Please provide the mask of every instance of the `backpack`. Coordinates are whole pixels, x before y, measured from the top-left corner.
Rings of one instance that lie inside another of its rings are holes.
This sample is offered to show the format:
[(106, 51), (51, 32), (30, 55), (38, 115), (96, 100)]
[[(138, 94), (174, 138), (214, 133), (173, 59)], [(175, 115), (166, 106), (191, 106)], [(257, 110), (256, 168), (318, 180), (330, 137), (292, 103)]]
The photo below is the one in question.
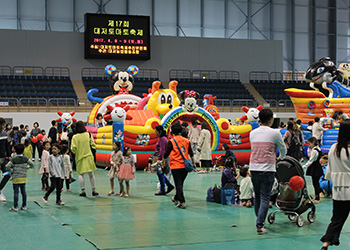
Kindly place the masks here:
[(214, 187), (210, 187), (207, 191), (207, 195), (206, 200), (208, 202), (215, 202), (214, 195)]
[(217, 187), (215, 184), (214, 189), (214, 202), (221, 204), (221, 187)]
[(288, 150), (288, 155), (289, 155), (297, 159), (301, 158), (300, 157), (301, 151), (301, 142), (299, 137), (298, 134), (292, 133), (291, 143)]

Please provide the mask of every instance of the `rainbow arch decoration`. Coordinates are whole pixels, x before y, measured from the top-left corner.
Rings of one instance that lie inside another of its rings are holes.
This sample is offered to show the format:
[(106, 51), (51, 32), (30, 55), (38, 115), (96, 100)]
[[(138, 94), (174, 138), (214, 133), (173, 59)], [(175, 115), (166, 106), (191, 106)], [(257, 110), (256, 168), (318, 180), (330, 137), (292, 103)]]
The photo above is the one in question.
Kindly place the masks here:
[(210, 133), (211, 133), (212, 137), (212, 143), (211, 150), (214, 151), (218, 150), (220, 141), (220, 132), (217, 124), (214, 118), (209, 112), (204, 109), (200, 107), (198, 109), (195, 113), (191, 114), (189, 114), (183, 110), (181, 106), (180, 106), (171, 110), (162, 118), (161, 123), (165, 130), (168, 131), (169, 127), (175, 122), (180, 119), (188, 121), (199, 120), (202, 122), (204, 121), (208, 124)]

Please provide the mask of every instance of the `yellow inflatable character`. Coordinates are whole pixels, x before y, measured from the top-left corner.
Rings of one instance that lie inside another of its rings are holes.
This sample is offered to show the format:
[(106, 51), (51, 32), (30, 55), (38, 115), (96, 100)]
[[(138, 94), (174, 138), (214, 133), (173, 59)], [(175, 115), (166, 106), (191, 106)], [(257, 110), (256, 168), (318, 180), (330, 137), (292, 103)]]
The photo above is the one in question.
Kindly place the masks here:
[(180, 101), (177, 95), (177, 92), (176, 87), (178, 83), (177, 81), (171, 81), (169, 84), (169, 89), (159, 89), (161, 82), (159, 81), (154, 81), (152, 85), (152, 95), (149, 100), (147, 105), (147, 109), (153, 111), (154, 115), (159, 116), (160, 114), (164, 115), (172, 109), (179, 106), (180, 105)]

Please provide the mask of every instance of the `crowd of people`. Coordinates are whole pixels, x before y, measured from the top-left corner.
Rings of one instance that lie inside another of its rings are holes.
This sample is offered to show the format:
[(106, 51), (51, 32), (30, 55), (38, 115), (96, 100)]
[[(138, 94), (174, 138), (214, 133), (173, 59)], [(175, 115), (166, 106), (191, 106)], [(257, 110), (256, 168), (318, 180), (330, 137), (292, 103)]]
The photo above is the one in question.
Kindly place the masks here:
[[(268, 232), (264, 226), (268, 210), (275, 202), (278, 192), (276, 185), (276, 159), (283, 159), (287, 154), (302, 163), (307, 175), (311, 176), (314, 192), (313, 202), (320, 203), (320, 197), (332, 195), (334, 208), (332, 220), (325, 235), (320, 239), (324, 242), (323, 249), (327, 249), (329, 245), (338, 245), (341, 229), (350, 211), (350, 170), (348, 146), (350, 142), (350, 120), (346, 119), (340, 123), (338, 142), (333, 145), (328, 155), (321, 152), (320, 145), (322, 134), (326, 129), (320, 125), (320, 120), (316, 117), (313, 123), (306, 128), (301, 127), (301, 121), (289, 120), (283, 138), (279, 130), (271, 128), (274, 120), (273, 113), (270, 109), (262, 109), (259, 114), (260, 126), (250, 133), (251, 155), (249, 166), (238, 166), (236, 157), (227, 144), (222, 144), (222, 149), (226, 154), (216, 159), (224, 165), (221, 178), (222, 187), (240, 187), (240, 206), (254, 207), (257, 219), (256, 224), (257, 234), (264, 234)], [(0, 118), (0, 162), (2, 173), (9, 173), (3, 176), (0, 185), (0, 201), (7, 201), (2, 190), (11, 177), (13, 178), (14, 204), (9, 211), (19, 211), (18, 202), (20, 189), (23, 200), (21, 210), (27, 210), (26, 202), (27, 200), (25, 186), (27, 179), (27, 170), (33, 167), (36, 153), (41, 164), (39, 172), (42, 176), (42, 190), (46, 191), (43, 197), (43, 202), (47, 203), (51, 193), (56, 189), (56, 205), (64, 205), (62, 198), (63, 185), (65, 180), (67, 192), (73, 192), (70, 188), (70, 183), (75, 180), (72, 174), (74, 168), (78, 176), (81, 190), (80, 196), (86, 197), (85, 179), (89, 179), (92, 191), (92, 196), (97, 196), (94, 172), (96, 168), (94, 154), (96, 146), (92, 137), (86, 130), (85, 125), (82, 121), (78, 121), (69, 128), (64, 128), (59, 136), (56, 121), (52, 121), (48, 136), (35, 121), (32, 130), (22, 124), (18, 127), (6, 124), (4, 119)], [(194, 160), (195, 153), (204, 172), (207, 172), (212, 165), (211, 150), (211, 136), (207, 124), (193, 121), (189, 129), (187, 123), (175, 122), (170, 129), (171, 137), (167, 137), (165, 129), (160, 125), (155, 128), (158, 139), (155, 152), (150, 159), (149, 169), (156, 165), (156, 171), (160, 186), (158, 192), (154, 195), (166, 195), (175, 189), (176, 193), (171, 199), (175, 206), (182, 209), (186, 208), (186, 201), (183, 187), (188, 173), (184, 165), (184, 158)], [(110, 163), (111, 167), (108, 173), (111, 188), (107, 195), (130, 196), (130, 181), (135, 178), (135, 161), (132, 155), (131, 148), (127, 146), (121, 147), (120, 141), (114, 143)], [(304, 129), (310, 130), (313, 136), (307, 139), (308, 146), (307, 158), (303, 154), (303, 147), (305, 140), (302, 131)], [(120, 192), (115, 192), (114, 185), (114, 179), (118, 179)], [(95, 125), (100, 126), (106, 125), (100, 115)], [(279, 147), (279, 157), (275, 156)], [(326, 182), (328, 186), (323, 186), (321, 182)], [(173, 176), (174, 185), (170, 182)]]

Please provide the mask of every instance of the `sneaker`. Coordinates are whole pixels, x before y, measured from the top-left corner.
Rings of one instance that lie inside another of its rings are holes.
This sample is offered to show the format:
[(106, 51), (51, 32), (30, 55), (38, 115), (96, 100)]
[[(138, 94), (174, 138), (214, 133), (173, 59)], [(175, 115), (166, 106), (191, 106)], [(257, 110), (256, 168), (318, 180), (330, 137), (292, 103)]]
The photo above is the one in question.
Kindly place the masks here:
[(166, 192), (164, 191), (160, 191), (154, 194), (157, 196), (166, 195)]
[(43, 197), (43, 201), (46, 205), (48, 201), (46, 197)]
[(175, 196), (174, 196), (172, 197), (171, 198), (171, 199), (175, 206), (177, 206), (179, 202), (179, 201), (175, 199)]
[(6, 197), (4, 195), (2, 191), (0, 191), (0, 201), (6, 201)]
[(44, 187), (40, 190), (45, 191), (47, 190), (46, 187)]
[(22, 212), (23, 211), (27, 211), (27, 207), (26, 206), (22, 206), (24, 207), (21, 207)]
[(319, 195), (321, 197), (325, 197), (325, 195), (322, 191)]
[(257, 234), (260, 235), (266, 234), (267, 232), (266, 228), (262, 227), (264, 228), (257, 228)]
[(184, 201), (183, 203), (180, 203), (176, 206), (177, 208), (186, 209), (186, 205)]
[(12, 207), (8, 210), (11, 211), (18, 212), (20, 210), (18, 208)]
[(39, 158), (38, 161), (41, 161), (41, 158)]
[(86, 197), (86, 193), (84, 192), (83, 192), (79, 194), (79, 196), (84, 197)]
[(170, 185), (172, 186), (168, 186), (168, 188), (166, 192), (166, 194), (170, 193), (174, 188), (174, 186)]
[(92, 196), (98, 196), (100, 194), (98, 192), (94, 191), (92, 192)]
[(56, 202), (56, 205), (63, 206), (65, 203), (63, 201), (60, 201)]

